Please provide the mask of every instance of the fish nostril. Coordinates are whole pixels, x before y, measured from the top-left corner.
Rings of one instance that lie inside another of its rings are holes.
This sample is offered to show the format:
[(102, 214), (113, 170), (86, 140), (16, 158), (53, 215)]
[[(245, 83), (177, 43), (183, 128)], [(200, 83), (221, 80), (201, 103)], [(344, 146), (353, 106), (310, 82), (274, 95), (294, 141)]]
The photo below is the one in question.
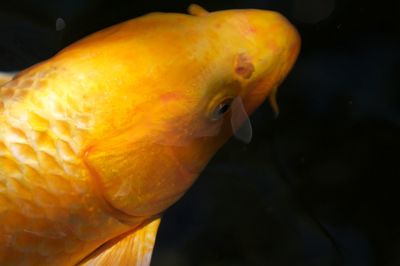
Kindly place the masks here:
[(249, 79), (252, 75), (255, 69), (251, 59), (249, 55), (245, 53), (239, 53), (241, 54), (237, 55), (235, 62), (235, 69), (234, 69), (236, 74), (245, 79)]

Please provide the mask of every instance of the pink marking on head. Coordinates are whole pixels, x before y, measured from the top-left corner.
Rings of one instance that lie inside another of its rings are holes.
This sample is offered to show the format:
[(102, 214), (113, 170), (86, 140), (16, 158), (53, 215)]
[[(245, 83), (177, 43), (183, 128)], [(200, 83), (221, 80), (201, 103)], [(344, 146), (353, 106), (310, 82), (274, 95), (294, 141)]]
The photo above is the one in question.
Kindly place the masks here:
[(249, 31), (252, 33), (256, 33), (257, 32), (257, 28), (252, 26), (250, 28), (249, 26)]
[(181, 95), (176, 93), (177, 92), (168, 92), (160, 95), (160, 100), (163, 102), (168, 102), (174, 100), (178, 100), (182, 98), (182, 96)]

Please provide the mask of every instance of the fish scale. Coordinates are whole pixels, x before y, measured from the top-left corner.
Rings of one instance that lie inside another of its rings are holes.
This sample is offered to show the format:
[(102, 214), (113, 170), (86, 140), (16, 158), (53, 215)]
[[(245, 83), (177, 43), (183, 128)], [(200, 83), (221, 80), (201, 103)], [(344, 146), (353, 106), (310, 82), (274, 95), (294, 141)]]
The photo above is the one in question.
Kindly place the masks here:
[[(0, 119), (2, 126), (0, 130), (0, 214), (0, 243), (7, 243), (0, 245), (0, 261), (6, 261), (11, 265), (50, 265), (56, 257), (59, 265), (75, 263), (83, 258), (73, 254), (78, 250), (86, 250), (91, 251), (114, 235), (127, 230), (127, 226), (120, 223), (105, 213), (97, 206), (95, 197), (90, 190), (89, 178), (79, 157), (79, 140), (84, 138), (84, 131), (71, 125), (68, 121), (65, 113), (51, 113), (53, 117), (44, 115), (39, 111), (44, 107), (37, 104), (42, 102), (36, 99), (49, 90), (47, 79), (48, 75), (34, 72), (32, 76), (17, 78), (0, 87), (1, 102), (0, 106), (6, 106), (8, 111), (0, 110)], [(24, 108), (19, 107), (21, 97), (25, 97)], [(51, 106), (56, 109), (61, 110), (55, 101)], [(109, 232), (106, 228), (113, 228)], [(99, 231), (99, 227), (104, 229)]]

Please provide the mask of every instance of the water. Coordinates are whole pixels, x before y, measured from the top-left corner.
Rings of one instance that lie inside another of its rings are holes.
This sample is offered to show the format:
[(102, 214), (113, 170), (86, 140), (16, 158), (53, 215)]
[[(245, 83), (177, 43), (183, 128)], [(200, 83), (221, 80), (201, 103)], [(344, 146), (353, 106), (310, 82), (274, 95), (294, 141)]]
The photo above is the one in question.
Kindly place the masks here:
[[(393, 1), (283, 1), (202, 1), (196, 2), (210, 10), (241, 8), (273, 9), (282, 12), (298, 28), (303, 40), (302, 52), (295, 67), (278, 92), (280, 115), (277, 120), (267, 102), (252, 116), (253, 140), (248, 146), (233, 139), (215, 156), (198, 181), (181, 200), (167, 211), (161, 224), (151, 265), (396, 265), (400, 265), (399, 248), (400, 244), (398, 211), (400, 176), (398, 165), (400, 109), (399, 50), (399, 29), (395, 26), (399, 10)], [(24, 68), (49, 57), (63, 47), (87, 34), (116, 23), (151, 11), (184, 12), (190, 1), (150, 1), (139, 5), (115, 0), (111, 4), (104, 1), (81, 1), (74, 3), (67, 1), (42, 1), (39, 3), (4, 3), (0, 11), (0, 71), (12, 71)]]

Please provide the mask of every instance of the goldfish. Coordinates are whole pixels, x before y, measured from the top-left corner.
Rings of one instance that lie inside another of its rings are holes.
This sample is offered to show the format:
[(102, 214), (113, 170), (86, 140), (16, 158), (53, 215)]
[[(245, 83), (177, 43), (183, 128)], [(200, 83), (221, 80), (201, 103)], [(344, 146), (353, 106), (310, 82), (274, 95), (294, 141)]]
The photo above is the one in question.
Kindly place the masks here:
[(167, 13), (151, 13), (110, 27), (90, 35), (60, 51), (53, 57), (11, 76), (2, 75), (0, 91), (0, 265), (149, 265), (162, 213), (184, 195), (216, 152), (233, 134), (247, 142), (252, 137), (248, 117), (267, 97), (276, 111), (275, 95), (277, 88), (289, 72), (296, 60), (300, 47), (300, 37), (293, 25), (278, 12), (250, 9), (209, 12), (197, 5), (190, 5), (189, 14)]

